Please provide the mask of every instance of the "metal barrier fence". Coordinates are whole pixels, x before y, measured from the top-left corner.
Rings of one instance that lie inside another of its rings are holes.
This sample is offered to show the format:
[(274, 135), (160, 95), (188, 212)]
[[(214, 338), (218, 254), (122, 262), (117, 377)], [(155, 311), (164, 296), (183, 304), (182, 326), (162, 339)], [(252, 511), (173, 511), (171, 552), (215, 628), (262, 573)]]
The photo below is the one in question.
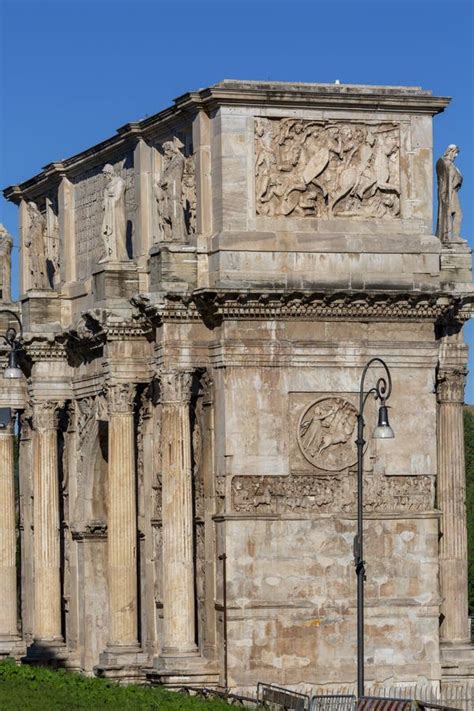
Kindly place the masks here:
[(357, 711), (357, 703), (355, 695), (341, 694), (327, 694), (325, 695), (312, 695), (310, 706), (310, 711)]
[[(408, 701), (417, 702), (415, 708), (420, 711), (474, 711), (474, 684), (466, 682), (457, 683), (445, 682), (439, 686), (428, 684), (415, 684), (403, 686), (373, 686), (367, 690), (367, 694), (378, 699), (397, 699), (401, 701)], [(303, 690), (314, 698), (319, 697), (329, 698), (335, 695), (355, 696), (354, 685), (345, 687), (324, 689), (324, 688), (305, 687)]]
[(309, 711), (310, 699), (308, 695), (285, 688), (259, 682), (257, 689), (257, 697), (259, 702), (264, 705), (275, 705), (286, 711)]
[(358, 711), (418, 711), (419, 708), (417, 703), (411, 699), (405, 699), (385, 697), (377, 697), (363, 697), (359, 699), (357, 707)]

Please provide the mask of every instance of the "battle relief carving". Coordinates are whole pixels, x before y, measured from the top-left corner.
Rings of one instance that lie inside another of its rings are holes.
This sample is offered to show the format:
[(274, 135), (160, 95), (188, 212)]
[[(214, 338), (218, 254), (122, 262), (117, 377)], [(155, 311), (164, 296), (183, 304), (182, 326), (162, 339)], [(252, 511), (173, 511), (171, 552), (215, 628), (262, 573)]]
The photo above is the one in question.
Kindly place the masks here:
[(299, 420), (297, 432), (297, 440), (301, 451), (306, 460), (320, 469), (327, 471), (340, 471), (353, 465), (356, 460), (356, 453), (354, 445), (357, 423), (357, 410), (353, 404), (341, 397), (327, 397), (312, 402), (309, 406), (305, 408)]
[[(241, 513), (259, 513), (268, 514), (313, 512), (318, 513), (353, 513), (356, 508), (356, 478), (354, 472), (348, 474), (333, 474), (326, 476), (291, 474), (287, 476), (235, 476), (232, 480), (232, 510)], [(412, 512), (433, 510), (434, 505), (434, 487), (433, 478), (427, 475), (407, 476), (387, 476), (367, 473), (364, 477), (364, 511), (369, 512)]]
[(284, 216), (390, 218), (398, 217), (400, 210), (399, 142), (399, 125), (389, 122), (376, 125), (352, 122), (255, 118), (256, 181), (256, 210), (258, 215)]

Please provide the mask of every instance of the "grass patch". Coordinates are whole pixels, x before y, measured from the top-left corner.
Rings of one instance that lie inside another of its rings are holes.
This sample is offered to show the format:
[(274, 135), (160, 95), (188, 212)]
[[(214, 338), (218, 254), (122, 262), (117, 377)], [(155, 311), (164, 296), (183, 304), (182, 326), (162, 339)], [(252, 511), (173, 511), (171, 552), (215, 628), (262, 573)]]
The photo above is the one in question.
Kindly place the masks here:
[(25, 665), (18, 666), (14, 660), (8, 659), (0, 663), (0, 711), (99, 711), (103, 709), (107, 711), (200, 711), (228, 711), (229, 705), (220, 700), (207, 701), (196, 697), (190, 697), (158, 687), (144, 687), (133, 685), (122, 687), (103, 679), (92, 678), (69, 672)]

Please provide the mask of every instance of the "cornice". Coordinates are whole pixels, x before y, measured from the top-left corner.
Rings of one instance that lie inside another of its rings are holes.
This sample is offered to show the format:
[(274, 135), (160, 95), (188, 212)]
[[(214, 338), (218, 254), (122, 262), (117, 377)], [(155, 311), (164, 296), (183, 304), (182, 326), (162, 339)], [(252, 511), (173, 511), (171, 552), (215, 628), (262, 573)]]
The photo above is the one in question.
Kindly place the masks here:
[(131, 301), (144, 320), (157, 325), (166, 322), (201, 321), (214, 326), (226, 319), (239, 320), (335, 320), (416, 321), (465, 320), (471, 316), (472, 303), (464, 303), (462, 297), (442, 293), (400, 292), (375, 292), (300, 291), (226, 290), (200, 289), (186, 295), (174, 294), (161, 295), (157, 301), (152, 301), (152, 296), (139, 295)]
[(49, 360), (50, 361), (63, 361), (67, 360), (67, 351), (64, 344), (57, 340), (57, 337), (49, 337), (31, 333), (25, 334), (22, 340), (22, 349), (29, 358), (33, 361)]
[(225, 80), (215, 85), (196, 91), (188, 92), (174, 99), (173, 105), (151, 116), (138, 121), (127, 123), (117, 129), (115, 135), (69, 158), (47, 164), (40, 173), (21, 183), (7, 187), (3, 192), (5, 198), (17, 204), (23, 199), (31, 199), (52, 188), (64, 177), (71, 177), (87, 167), (110, 160), (111, 156), (125, 147), (134, 147), (140, 139), (145, 139), (161, 131), (165, 132), (171, 125), (191, 117), (200, 111), (212, 112), (221, 106), (247, 106), (253, 108), (280, 108), (284, 110), (304, 109), (341, 110), (426, 114), (433, 115), (443, 111), (450, 101), (450, 97), (437, 97), (417, 87), (392, 87), (361, 85), (347, 85)]

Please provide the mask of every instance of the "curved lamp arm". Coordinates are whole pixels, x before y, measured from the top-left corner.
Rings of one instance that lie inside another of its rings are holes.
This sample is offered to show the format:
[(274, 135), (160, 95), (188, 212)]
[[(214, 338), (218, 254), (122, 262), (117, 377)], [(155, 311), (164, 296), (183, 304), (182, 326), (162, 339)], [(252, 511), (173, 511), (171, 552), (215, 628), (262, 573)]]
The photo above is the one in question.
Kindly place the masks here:
[[(8, 328), (5, 335), (2, 335), (6, 343), (13, 347), (16, 340), (16, 336), (17, 334), (14, 328)], [(20, 332), (20, 339), (23, 335), (23, 331), (22, 324), (20, 319), (16, 313), (9, 309), (0, 309), (0, 314), (8, 314), (13, 317), (17, 322), (19, 326)], [(13, 334), (9, 336), (9, 332), (13, 332)]]
[[(392, 391), (392, 382), (390, 372), (385, 362), (380, 357), (374, 357), (367, 363), (363, 371), (360, 384), (359, 415), (362, 416), (365, 404), (370, 394), (374, 393), (376, 399), (380, 399), (383, 405), (387, 399), (388, 400)], [(383, 367), (385, 371), (386, 377), (382, 377), (378, 379), (376, 385), (364, 393), (364, 389), (365, 379), (367, 372), (370, 367), (373, 363), (377, 363)]]

